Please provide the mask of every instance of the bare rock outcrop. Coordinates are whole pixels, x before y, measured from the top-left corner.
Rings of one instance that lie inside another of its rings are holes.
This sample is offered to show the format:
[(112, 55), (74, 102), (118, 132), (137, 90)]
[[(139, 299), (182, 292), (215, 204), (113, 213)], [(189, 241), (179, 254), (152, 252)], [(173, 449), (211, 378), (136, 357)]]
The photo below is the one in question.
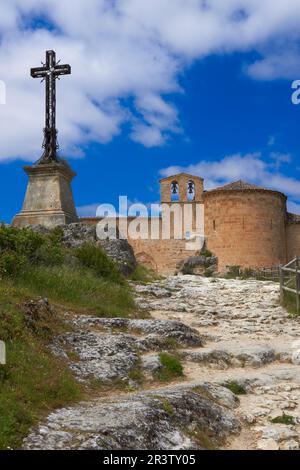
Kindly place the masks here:
[[(229, 434), (239, 432), (240, 426), (232, 410), (219, 404), (216, 399), (209, 395), (209, 391), (205, 390), (200, 387), (186, 387), (180, 386), (161, 389), (155, 392), (140, 393), (125, 397), (94, 402), (60, 410), (51, 414), (48, 418), (46, 423), (28, 436), (24, 443), (24, 449), (57, 449), (126, 450), (141, 449), (139, 450), (211, 449), (220, 445)], [(219, 386), (219, 395), (222, 395), (222, 388)]]

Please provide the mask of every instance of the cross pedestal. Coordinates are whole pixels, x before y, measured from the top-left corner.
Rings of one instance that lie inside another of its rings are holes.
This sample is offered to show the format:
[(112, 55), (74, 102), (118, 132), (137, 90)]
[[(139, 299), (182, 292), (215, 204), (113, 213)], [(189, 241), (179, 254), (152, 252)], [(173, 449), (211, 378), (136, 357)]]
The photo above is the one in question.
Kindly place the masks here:
[(22, 227), (30, 225), (41, 225), (50, 228), (61, 225), (77, 222), (78, 220), (72, 194), (71, 182), (76, 175), (65, 161), (61, 161), (52, 162), (48, 164), (29, 166), (24, 167), (25, 172), (29, 175), (29, 180), (26, 194), (22, 210), (13, 220), (13, 225), (17, 227)]

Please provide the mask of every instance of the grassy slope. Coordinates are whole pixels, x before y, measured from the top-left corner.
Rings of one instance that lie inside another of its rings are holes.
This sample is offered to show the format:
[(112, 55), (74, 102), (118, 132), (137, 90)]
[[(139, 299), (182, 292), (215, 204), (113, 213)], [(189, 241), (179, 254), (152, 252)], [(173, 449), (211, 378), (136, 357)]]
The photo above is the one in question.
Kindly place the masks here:
[(46, 297), (54, 303), (58, 303), (81, 313), (89, 313), (97, 316), (110, 317), (118, 316), (125, 317), (130, 315), (134, 309), (134, 304), (131, 293), (127, 283), (118, 284), (107, 279), (97, 276), (90, 270), (83, 268), (79, 268), (75, 269), (68, 266), (54, 266), (52, 267), (39, 267), (31, 268), (14, 280), (15, 285), (21, 288), (30, 295)]
[[(81, 388), (75, 381), (68, 370), (65, 363), (51, 354), (47, 348), (50, 338), (40, 334), (34, 334), (25, 324), (23, 311), (20, 306), (20, 301), (24, 300), (24, 293), (17, 288), (11, 287), (11, 283), (2, 280), (0, 290), (0, 338), (6, 342), (7, 364), (0, 367), (0, 449), (6, 449), (10, 447), (15, 448), (19, 446), (23, 437), (42, 414), (80, 398), (81, 394)], [(53, 327), (53, 332), (62, 327), (58, 322)]]
[(70, 262), (70, 249), (66, 252), (61, 247), (56, 237), (52, 240), (39, 240), (27, 231), (15, 231), (1, 227), (0, 232), (0, 339), (5, 341), (7, 350), (7, 365), (0, 365), (0, 449), (18, 448), (29, 429), (33, 425), (45, 414), (58, 407), (66, 405), (82, 398), (84, 394), (83, 388), (75, 381), (63, 360), (51, 354), (48, 346), (51, 341), (51, 336), (66, 328), (59, 318), (54, 318), (47, 335), (42, 328), (33, 332), (27, 324), (22, 304), (25, 300), (43, 297), (47, 297), (52, 304), (58, 305), (63, 309), (100, 316), (131, 316), (134, 312), (134, 303), (128, 283), (117, 271), (110, 260), (94, 247), (85, 247), (81, 251), (72, 253)]

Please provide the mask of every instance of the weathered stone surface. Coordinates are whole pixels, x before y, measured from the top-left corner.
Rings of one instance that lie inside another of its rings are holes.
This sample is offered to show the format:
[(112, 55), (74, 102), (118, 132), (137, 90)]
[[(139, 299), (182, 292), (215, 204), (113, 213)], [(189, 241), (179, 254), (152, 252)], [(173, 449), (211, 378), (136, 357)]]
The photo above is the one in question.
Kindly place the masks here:
[(94, 243), (101, 247), (107, 254), (111, 258), (116, 262), (124, 275), (130, 275), (136, 266), (136, 262), (133, 250), (127, 240), (120, 240), (116, 239), (108, 240), (98, 240), (95, 226), (88, 225), (81, 223), (74, 224), (70, 224), (63, 227), (64, 235), (63, 242), (69, 247), (78, 247), (86, 243)]
[(181, 356), (185, 359), (192, 362), (208, 364), (217, 366), (225, 369), (229, 367), (232, 363), (232, 359), (230, 355), (226, 352), (221, 350), (209, 348), (204, 348), (201, 350), (190, 350), (181, 352)]
[(95, 378), (104, 382), (127, 379), (130, 372), (137, 364), (139, 358), (135, 346), (135, 338), (131, 336), (122, 334), (116, 335), (82, 331), (74, 333), (68, 333), (61, 336), (59, 342), (62, 347), (64, 345), (71, 348), (78, 355), (78, 360), (70, 362), (70, 367), (80, 379), (85, 380)]
[(148, 373), (152, 374), (162, 369), (162, 365), (159, 358), (159, 355), (155, 354), (148, 354), (150, 355), (146, 355), (142, 356), (142, 367), (145, 372)]
[(111, 319), (87, 317), (83, 316), (77, 316), (72, 320), (78, 325), (100, 326), (109, 329), (122, 329), (126, 328), (129, 332), (133, 332), (145, 335), (147, 335), (137, 339), (137, 345), (143, 349), (156, 349), (156, 343), (159, 347), (166, 343), (166, 340), (172, 340), (182, 346), (203, 346), (203, 340), (197, 331), (189, 327), (182, 322), (166, 320), (134, 320), (118, 318)]
[(74, 223), (72, 224), (62, 226), (63, 234), (63, 243), (68, 247), (72, 248), (76, 248), (81, 246), (86, 243), (96, 243), (97, 238), (96, 237), (96, 227), (87, 225), (80, 223)]
[(37, 300), (29, 300), (23, 303), (21, 307), (24, 313), (26, 323), (28, 327), (34, 331), (42, 328), (46, 331), (50, 331), (47, 324), (54, 319), (55, 315), (55, 311), (53, 307), (49, 303), (48, 299), (39, 299)]
[[(71, 365), (79, 366), (76, 372), (81, 379), (86, 372), (109, 383), (116, 377), (132, 386), (138, 387), (131, 379), (140, 371), (144, 371), (144, 380), (139, 386), (152, 389), (127, 395), (123, 391), (121, 396), (114, 388), (111, 400), (100, 395), (96, 401), (57, 411), (38, 430), (33, 430), (25, 444), (26, 448), (76, 448), (114, 449), (124, 448), (183, 449), (203, 447), (210, 445), (209, 436), (218, 448), (232, 449), (297, 449), (300, 445), (300, 367), (292, 361), (293, 354), (299, 350), (300, 318), (291, 318), (278, 302), (279, 286), (269, 282), (210, 279), (187, 275), (173, 277), (144, 286), (134, 286), (137, 303), (152, 315), (152, 319), (142, 320), (117, 318), (106, 319), (67, 314), (74, 330), (70, 335), (78, 349), (78, 361), (73, 359)], [(167, 388), (157, 384), (157, 378), (153, 383), (153, 375), (159, 366), (159, 351), (167, 350), (181, 358), (185, 376), (179, 380), (175, 379)], [(220, 429), (226, 437), (231, 430), (237, 430), (240, 426), (233, 424), (233, 417), (242, 423), (242, 433), (233, 435), (221, 444)], [(272, 424), (272, 420), (284, 414), (292, 416), (292, 425)], [(194, 399), (194, 393), (198, 394), (199, 408)], [(63, 345), (67, 351), (71, 343), (67, 341)], [(199, 429), (204, 430), (204, 436), (198, 433)], [(227, 387), (241, 395), (233, 394)]]
[(208, 256), (201, 255), (195, 256), (190, 257), (183, 261), (178, 265), (178, 269), (181, 273), (186, 274), (193, 274), (198, 275), (209, 274), (213, 274), (217, 272), (218, 268), (218, 261), (217, 257), (213, 256)]
[(104, 449), (115, 450), (148, 449), (146, 450), (206, 449), (209, 443), (216, 445), (228, 435), (239, 430), (239, 423), (230, 410), (219, 405), (205, 396), (188, 389), (180, 388), (160, 389), (155, 395), (150, 393), (137, 394), (119, 399), (94, 402), (67, 409), (63, 409), (51, 414), (48, 418), (47, 423), (30, 434), (24, 443), (24, 449), (90, 449), (99, 450)]
[[(71, 223), (67, 225), (60, 225), (63, 232), (63, 236), (62, 243), (69, 248), (77, 248), (87, 243), (91, 243), (101, 247), (106, 252), (108, 256), (116, 262), (121, 272), (126, 276), (128, 276), (132, 273), (136, 266), (136, 262), (133, 250), (127, 240), (97, 240), (96, 226), (89, 225), (82, 223)], [(49, 231), (43, 226), (40, 225), (31, 227), (35, 230), (41, 233), (46, 233)]]
[(118, 263), (122, 272), (125, 276), (129, 276), (134, 270), (137, 264), (136, 261), (133, 249), (127, 240), (121, 240), (115, 239), (117, 240), (98, 240), (98, 244), (104, 249), (108, 256)]
[(258, 441), (257, 445), (257, 449), (260, 450), (264, 450), (268, 451), (275, 450), (279, 450), (280, 448), (278, 443), (273, 439), (262, 439)]
[(29, 177), (29, 180), (22, 210), (13, 220), (13, 226), (22, 227), (30, 225), (41, 225), (50, 228), (60, 225), (75, 222), (78, 220), (71, 188), (71, 182), (75, 174), (66, 162), (62, 161), (58, 163), (28, 166), (24, 168)]
[[(172, 349), (180, 344), (187, 346), (202, 345), (202, 340), (198, 332), (179, 322), (155, 320), (132, 320), (120, 318), (108, 319), (76, 315), (69, 320), (78, 331), (64, 334), (57, 338), (52, 346), (53, 351), (64, 356), (64, 350), (70, 348), (78, 355), (78, 360), (70, 362), (70, 367), (81, 380), (87, 380), (93, 377), (103, 381), (130, 380), (130, 371), (138, 366), (139, 356), (149, 351), (158, 351)], [(151, 356), (147, 355), (148, 361), (142, 357), (142, 361), (149, 373), (151, 367), (149, 363)], [(125, 335), (124, 330), (129, 332)]]

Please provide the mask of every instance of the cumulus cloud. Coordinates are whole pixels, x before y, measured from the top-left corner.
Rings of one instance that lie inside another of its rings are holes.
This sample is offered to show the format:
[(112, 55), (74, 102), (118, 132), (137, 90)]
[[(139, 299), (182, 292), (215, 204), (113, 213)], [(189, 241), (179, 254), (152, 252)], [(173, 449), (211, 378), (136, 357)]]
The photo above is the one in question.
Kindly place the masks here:
[(241, 179), (268, 188), (283, 192), (290, 197), (289, 206), (290, 210), (300, 214), (298, 201), (300, 200), (300, 182), (297, 178), (286, 176), (280, 172), (278, 164), (274, 164), (274, 157), (280, 162), (280, 166), (291, 161), (291, 156), (287, 154), (273, 153), (266, 160), (260, 151), (255, 153), (230, 155), (215, 161), (209, 161), (203, 160), (195, 164), (186, 167), (178, 166), (172, 166), (161, 170), (160, 173), (163, 177), (174, 175), (181, 172), (185, 172), (205, 178), (205, 185), (206, 189), (211, 189), (233, 181)]
[(43, 86), (28, 76), (30, 67), (39, 65), (45, 49), (55, 49), (63, 62), (70, 62), (73, 69), (73, 77), (64, 77), (59, 84), (58, 126), (61, 131), (60, 141), (67, 155), (80, 156), (80, 148), (92, 141), (106, 143), (120, 133), (126, 123), (131, 139), (148, 147), (161, 145), (174, 133), (180, 132), (180, 122), (177, 111), (168, 97), (173, 93), (181, 93), (180, 74), (195, 61), (208, 55), (257, 50), (261, 57), (255, 64), (248, 64), (246, 71), (253, 77), (263, 79), (280, 77), (295, 78), (299, 63), (297, 45), (300, 35), (300, 15), (299, 0), (208, 0), (9, 0), (0, 0), (0, 48), (1, 80), (5, 81), (7, 88), (7, 105), (0, 107), (1, 132), (0, 145), (0, 160), (18, 157), (35, 160), (40, 152), (41, 124), (43, 117)]

